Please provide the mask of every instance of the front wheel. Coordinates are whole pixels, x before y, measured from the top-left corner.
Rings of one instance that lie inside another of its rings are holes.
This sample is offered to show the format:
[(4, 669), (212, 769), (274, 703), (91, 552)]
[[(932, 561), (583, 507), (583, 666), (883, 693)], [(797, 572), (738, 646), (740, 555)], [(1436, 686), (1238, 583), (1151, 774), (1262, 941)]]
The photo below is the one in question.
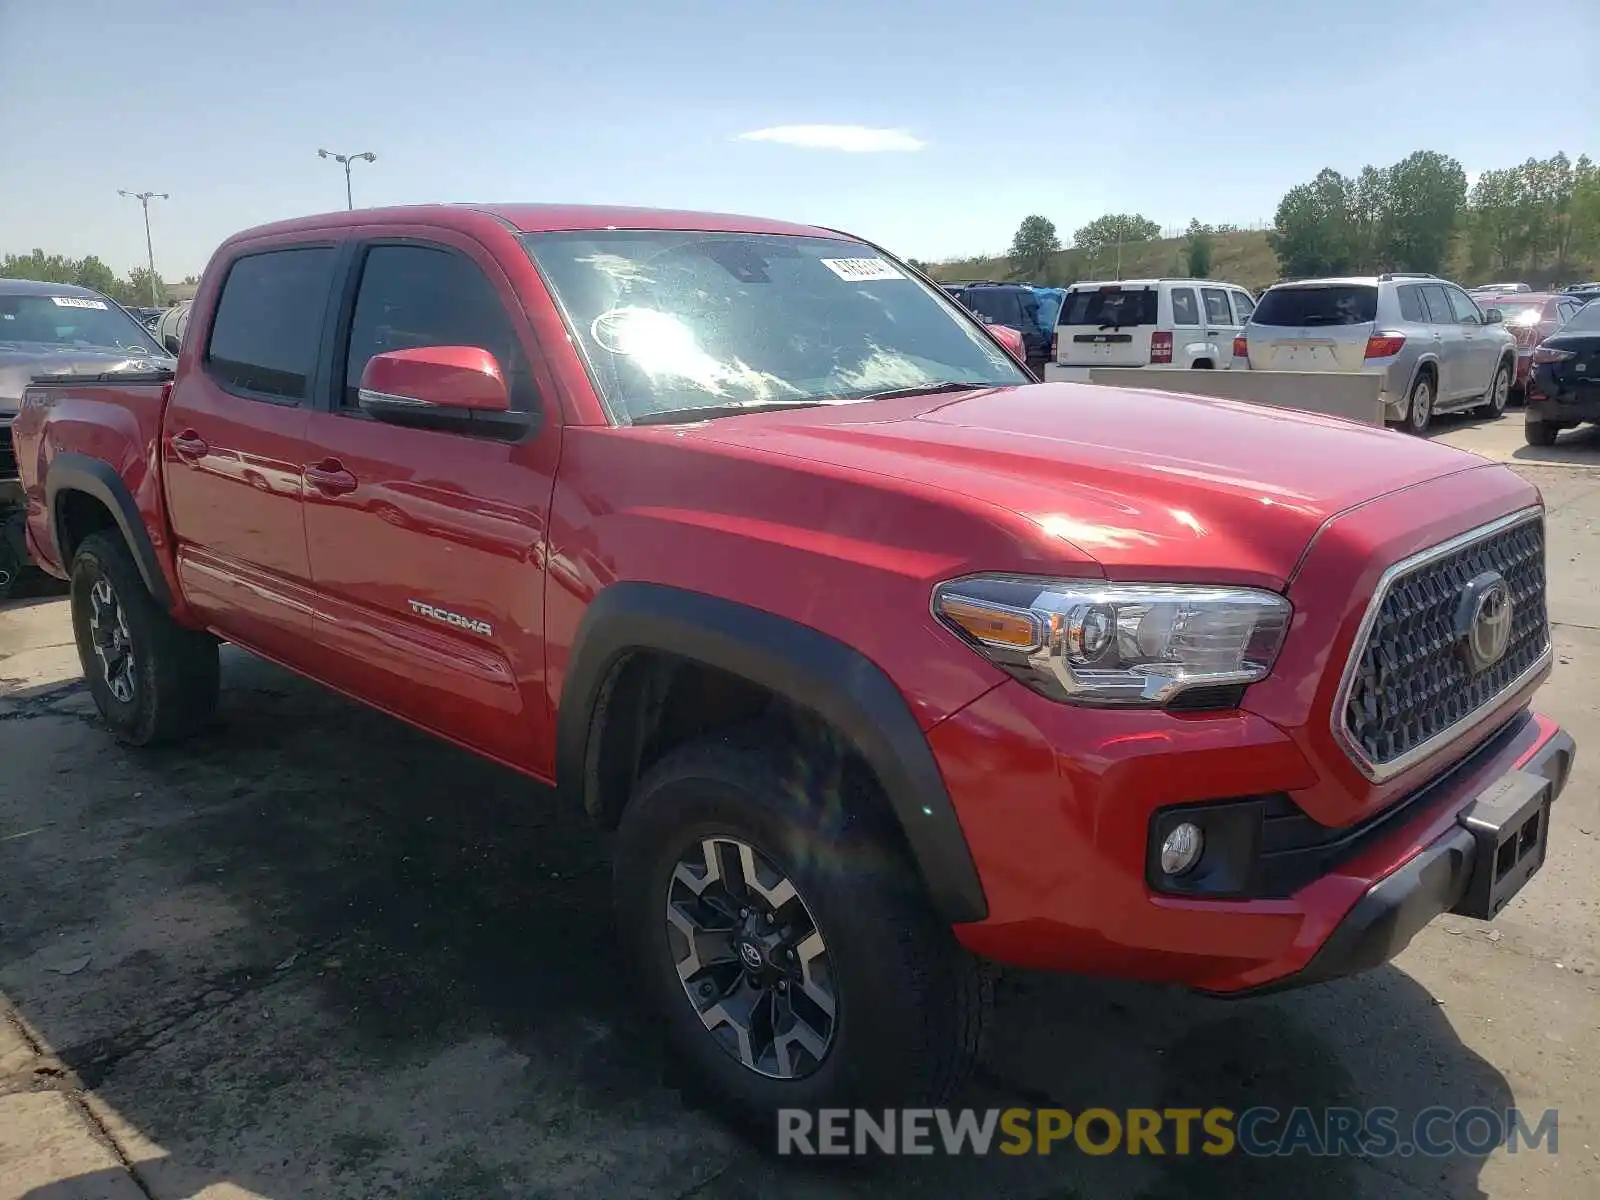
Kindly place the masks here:
[(1511, 387), (1511, 367), (1503, 361), (1498, 367), (1490, 388), (1485, 398), (1485, 403), (1479, 406), (1479, 411), (1497, 419), (1504, 414), (1509, 400)]
[(214, 711), (219, 689), (218, 645), (209, 635), (180, 626), (152, 598), (124, 542), (113, 532), (96, 532), (83, 539), (72, 561), (70, 603), (76, 643), (86, 682), (99, 712), (121, 742), (139, 746), (181, 738), (202, 726)]
[(989, 999), (985, 976), (930, 908), (918, 880), (864, 795), (860, 797), (777, 734), (758, 727), (731, 737), (715, 736), (677, 749), (649, 771), (623, 814), (616, 847), (614, 885), (625, 956), (661, 1017), (669, 1047), (693, 1090), (736, 1122), (771, 1134), (778, 1109), (938, 1103), (960, 1081), (974, 1060)]

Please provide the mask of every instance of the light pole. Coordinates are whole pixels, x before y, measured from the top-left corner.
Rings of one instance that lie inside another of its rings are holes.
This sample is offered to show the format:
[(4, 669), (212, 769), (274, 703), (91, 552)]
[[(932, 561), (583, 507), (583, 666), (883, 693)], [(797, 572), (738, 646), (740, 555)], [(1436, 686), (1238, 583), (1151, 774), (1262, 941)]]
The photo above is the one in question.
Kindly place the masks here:
[(147, 246), (148, 265), (150, 280), (151, 307), (161, 307), (160, 302), (157, 296), (158, 278), (155, 271), (149, 217), (149, 203), (151, 199), (170, 199), (169, 195), (164, 193), (145, 192), (133, 193), (119, 189), (118, 194), (123, 197), (135, 199), (141, 203), (143, 209)]
[(320, 149), (317, 151), (319, 158), (330, 159), (343, 166), (346, 178), (347, 202), (347, 209), (353, 209), (353, 202), (351, 190), (351, 170), (354, 162), (363, 160), (369, 163), (375, 162), (375, 154), (371, 152), (363, 152), (349, 155), (333, 153), (325, 149)]

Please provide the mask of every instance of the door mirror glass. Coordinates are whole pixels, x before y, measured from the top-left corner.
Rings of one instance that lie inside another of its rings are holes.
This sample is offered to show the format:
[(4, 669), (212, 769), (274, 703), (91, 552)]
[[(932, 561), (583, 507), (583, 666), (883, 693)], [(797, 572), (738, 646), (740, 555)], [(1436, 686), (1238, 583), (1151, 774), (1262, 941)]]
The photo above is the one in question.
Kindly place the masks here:
[(431, 346), (378, 353), (369, 358), (360, 378), (359, 405), (367, 411), (397, 407), (500, 413), (510, 410), (509, 390), (496, 357), (483, 348), (463, 346)]
[(166, 333), (162, 339), (163, 345), (167, 352), (174, 357), (178, 356), (180, 349), (180, 342), (178, 336), (172, 333)]
[(1500, 309), (1491, 307), (1484, 314), (1484, 319), (1485, 323), (1491, 325), (1503, 323), (1503, 314)]

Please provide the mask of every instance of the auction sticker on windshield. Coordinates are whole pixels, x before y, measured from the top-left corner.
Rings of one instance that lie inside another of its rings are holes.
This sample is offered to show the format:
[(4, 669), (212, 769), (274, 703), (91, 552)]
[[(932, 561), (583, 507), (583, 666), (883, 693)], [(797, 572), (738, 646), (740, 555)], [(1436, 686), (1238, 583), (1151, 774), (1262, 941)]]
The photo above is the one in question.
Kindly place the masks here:
[(820, 259), (819, 261), (840, 278), (849, 282), (861, 282), (905, 278), (900, 272), (885, 260), (878, 258), (862, 258), (858, 259)]
[(58, 307), (103, 310), (107, 310), (107, 304), (99, 300), (71, 297), (58, 297), (51, 297), (53, 303)]

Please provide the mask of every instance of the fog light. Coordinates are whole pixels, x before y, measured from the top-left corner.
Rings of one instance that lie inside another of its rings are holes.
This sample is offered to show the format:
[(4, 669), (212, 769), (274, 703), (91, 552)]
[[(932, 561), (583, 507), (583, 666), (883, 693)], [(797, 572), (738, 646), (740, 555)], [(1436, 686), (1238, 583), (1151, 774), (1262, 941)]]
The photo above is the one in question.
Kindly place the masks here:
[(1204, 838), (1201, 830), (1196, 824), (1185, 822), (1174, 827), (1163, 840), (1160, 853), (1160, 867), (1167, 876), (1179, 876), (1191, 869), (1200, 859), (1204, 846)]

